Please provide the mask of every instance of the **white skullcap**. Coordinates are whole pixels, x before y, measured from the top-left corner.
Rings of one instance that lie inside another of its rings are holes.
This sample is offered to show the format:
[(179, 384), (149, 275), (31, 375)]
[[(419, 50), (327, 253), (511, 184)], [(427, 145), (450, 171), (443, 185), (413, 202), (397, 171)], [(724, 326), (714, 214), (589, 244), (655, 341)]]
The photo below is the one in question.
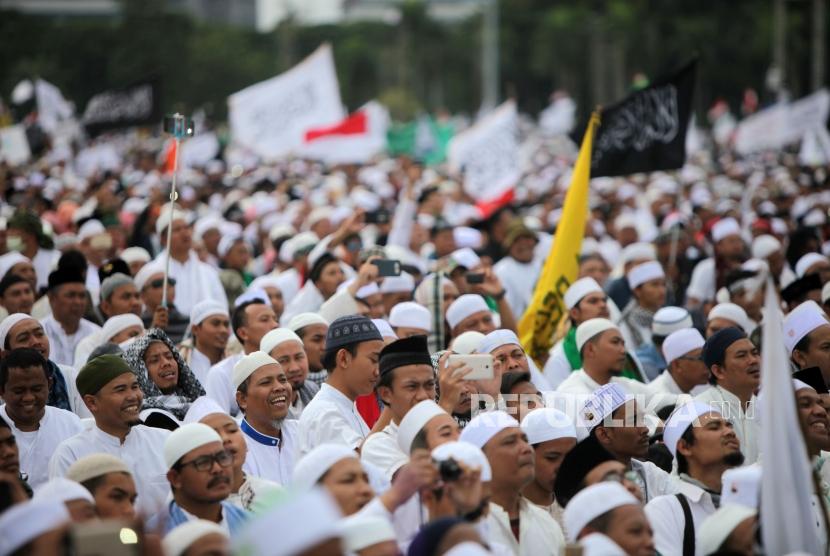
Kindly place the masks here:
[(749, 326), (749, 321), (748, 316), (743, 308), (736, 304), (732, 303), (721, 303), (712, 307), (707, 316), (707, 322), (717, 318), (728, 320), (734, 323), (746, 333)]
[(259, 348), (262, 353), (269, 354), (277, 347), (283, 343), (289, 341), (296, 341), (302, 348), (303, 344), (301, 338), (292, 330), (285, 328), (277, 328), (268, 332), (261, 340)]
[(329, 326), (329, 322), (317, 313), (306, 312), (295, 315), (288, 323), (287, 328), (295, 332), (307, 326), (318, 324)]
[(796, 345), (806, 336), (816, 329), (822, 326), (830, 325), (827, 316), (817, 303), (811, 299), (798, 305), (795, 309), (785, 316), (783, 324), (784, 340), (788, 353), (792, 353)]
[(393, 327), (402, 327), (415, 328), (431, 332), (432, 328), (432, 316), (429, 310), (421, 305), (414, 302), (403, 302), (394, 306), (390, 312), (389, 319), (389, 324)]
[(218, 413), (227, 415), (227, 411), (221, 408), (215, 400), (206, 396), (201, 396), (192, 402), (183, 420), (183, 424), (198, 423), (206, 416)]
[(281, 238), (294, 236), (297, 233), (294, 227), (288, 224), (274, 224), (270, 229), (268, 237), (271, 242), (273, 242)]
[(487, 458), (480, 448), (468, 442), (458, 441), (450, 441), (439, 446), (432, 450), (431, 455), (432, 459), (437, 462), (442, 462), (451, 459), (464, 463), (468, 467), (481, 470), (480, 479), (483, 482), (488, 482), (492, 480), (492, 471)]
[(136, 274), (134, 278), (134, 282), (139, 292), (143, 290), (146, 284), (153, 275), (158, 274), (164, 274), (164, 263), (161, 261), (154, 261), (144, 265)]
[(638, 219), (636, 214), (632, 212), (625, 212), (617, 216), (614, 221), (614, 229), (621, 230), (627, 228), (634, 228), (636, 231), (638, 224)]
[(31, 260), (27, 257), (16, 251), (12, 251), (0, 257), (0, 279), (2, 279), (9, 271), (14, 266), (20, 263), (26, 262), (31, 264)]
[(18, 550), (45, 533), (58, 528), (70, 521), (70, 516), (64, 503), (54, 499), (41, 499), (39, 500), (30, 500), (11, 506), (0, 515), (0, 556), (7, 556)]
[(78, 230), (77, 240), (79, 243), (85, 240), (101, 234), (106, 233), (105, 227), (103, 225), (98, 219), (92, 219), (85, 222)]
[(17, 324), (27, 319), (35, 320), (30, 315), (22, 313), (14, 313), (4, 318), (0, 323), (0, 349), (5, 349), (6, 341), (8, 335), (11, 329)]
[(178, 220), (187, 221), (187, 214), (183, 211), (176, 209), (172, 210), (172, 215), (168, 204), (164, 206), (160, 213), (160, 214), (156, 221), (155, 226), (156, 233), (160, 235), (166, 230), (170, 223)]
[(508, 428), (519, 428), (520, 424), (515, 418), (503, 411), (498, 410), (490, 412), (484, 412), (474, 417), (462, 431), (459, 439), (464, 442), (468, 442), (482, 449), (495, 435)]
[(484, 339), (485, 335), (476, 331), (468, 331), (463, 333), (453, 340), (450, 345), (450, 350), (459, 354), (471, 354), (475, 352), (483, 339)]
[(367, 515), (357, 514), (345, 518), (337, 524), (342, 538), (342, 548), (349, 553), (354, 553), (383, 542), (393, 541), (397, 542), (395, 531), (387, 518), (377, 515)]
[(716, 243), (729, 236), (734, 235), (740, 236), (741, 231), (739, 223), (734, 218), (728, 217), (721, 219), (712, 226), (711, 233), (712, 239)]
[(562, 438), (577, 438), (576, 431), (573, 421), (568, 415), (563, 412), (553, 408), (538, 408), (528, 413), (521, 422), (521, 428), (525, 433), (531, 445)]
[(445, 415), (448, 413), (432, 400), (423, 400), (411, 408), (406, 414), (399, 425), (397, 439), (398, 445), (405, 454), (410, 455), (411, 447), (413, 441), (417, 435), (432, 418), (441, 415)]
[(610, 320), (603, 318), (594, 318), (586, 321), (579, 325), (576, 332), (576, 346), (579, 352), (581, 352), (582, 348), (587, 341), (601, 333), (611, 329), (618, 329), (618, 327)]
[(274, 364), (279, 365), (277, 361), (267, 353), (262, 351), (256, 351), (242, 357), (233, 367), (232, 376), (232, 381), (234, 389), (238, 389), (240, 385), (258, 369), (266, 365)]
[(391, 293), (412, 293), (415, 288), (414, 278), (409, 274), (405, 272), (401, 272), (400, 276), (390, 276), (384, 278), (380, 286), (380, 292), (384, 294)]
[(478, 248), (482, 245), (482, 236), (481, 232), (473, 228), (462, 226), (458, 226), (453, 229), (453, 236), (456, 246), (463, 249)]
[(588, 277), (584, 277), (574, 282), (567, 290), (563, 298), (564, 303), (568, 310), (572, 309), (574, 307), (586, 296), (591, 293), (602, 293), (603, 291), (601, 287), (594, 278)]
[(451, 549), (444, 553), (444, 556), (489, 556), (493, 553), (486, 549), (479, 543), (471, 541), (465, 541), (452, 547)]
[(220, 230), (223, 223), (224, 223), (224, 219), (217, 215), (213, 214), (208, 215), (200, 218), (195, 222), (194, 227), (193, 236), (196, 241), (201, 241), (204, 235), (211, 229)]
[(187, 521), (171, 530), (163, 539), (162, 544), (165, 556), (181, 556), (186, 553), (190, 546), (203, 537), (212, 534), (217, 534), (229, 540), (228, 532), (220, 525), (216, 523), (202, 519), (194, 519), (196, 520)]
[(732, 504), (742, 505), (751, 509), (759, 509), (760, 496), (762, 473), (762, 469), (760, 465), (749, 465), (726, 470), (722, 475), (721, 482), (722, 480), (721, 505)]
[(664, 443), (676, 460), (676, 451), (677, 443), (685, 432), (699, 417), (712, 412), (720, 413), (717, 408), (707, 403), (696, 401), (692, 401), (682, 405), (678, 406), (666, 421), (663, 436)]
[(326, 206), (318, 207), (312, 210), (307, 219), (307, 223), (308, 227), (311, 227), (325, 219), (330, 219), (333, 212), (333, 208)]
[(334, 464), (344, 459), (352, 458), (359, 459), (356, 451), (343, 444), (324, 443), (315, 447), (296, 462), (294, 469), (292, 480), (293, 485), (299, 489), (307, 490), (312, 489), (317, 482), (323, 477)]
[(109, 318), (105, 323), (101, 331), (100, 338), (100, 343), (108, 343), (112, 337), (129, 328), (135, 326), (139, 326), (143, 332), (144, 326), (142, 319), (138, 316), (132, 313), (117, 315)]
[(752, 257), (756, 259), (765, 259), (774, 253), (780, 251), (782, 247), (780, 241), (772, 235), (760, 235), (753, 240), (752, 247)]
[(226, 304), (217, 302), (211, 299), (204, 299), (192, 307), (190, 314), (190, 322), (191, 326), (200, 324), (209, 317), (215, 315), (221, 315), (230, 318), (228, 308)]
[(794, 269), (796, 274), (799, 278), (803, 277), (811, 267), (818, 263), (826, 263), (830, 262), (827, 257), (818, 253), (807, 253), (800, 258), (797, 262)]
[(95, 501), (91, 493), (78, 482), (64, 477), (55, 477), (42, 485), (36, 490), (32, 500), (38, 501), (43, 500), (56, 500), (64, 503), (75, 500), (86, 500), (94, 505)]
[(265, 290), (261, 289), (253, 289), (249, 288), (234, 300), (234, 309), (245, 303), (252, 301), (260, 301), (269, 306), (271, 305), (270, 298)]
[(458, 249), (450, 254), (450, 258), (457, 266), (465, 268), (469, 270), (477, 267), (482, 263), (480, 258), (469, 246), (464, 248)]
[(745, 520), (757, 516), (757, 510), (734, 504), (722, 505), (719, 509), (704, 519), (697, 534), (697, 538), (701, 548), (701, 554), (711, 554), (716, 553), (738, 525)]
[(577, 424), (589, 431), (600, 424), (616, 410), (627, 402), (631, 398), (619, 384), (611, 382), (594, 391), (591, 395), (585, 402), (579, 411)]
[(592, 521), (598, 517), (616, 508), (629, 505), (640, 506), (640, 501), (619, 483), (606, 481), (589, 486), (578, 492), (568, 503), (563, 514), (563, 522), (568, 542), (575, 542), (584, 528)]
[(829, 282), (825, 284), (824, 283), (821, 294), (822, 303), (825, 304), (830, 300), (830, 282)]
[(624, 265), (636, 260), (652, 260), (656, 259), (656, 251), (654, 245), (650, 243), (640, 242), (633, 243), (623, 248), (620, 257)]
[(222, 440), (218, 433), (212, 428), (201, 423), (190, 423), (184, 425), (173, 431), (165, 440), (163, 448), (165, 463), (170, 470), (180, 459), (191, 451), (207, 444), (214, 443), (222, 444)]
[(447, 321), (451, 329), (454, 328), (465, 319), (476, 313), (489, 310), (484, 298), (476, 294), (465, 294), (458, 297), (448, 308), (446, 314)]
[(704, 346), (705, 340), (698, 330), (694, 328), (685, 328), (672, 333), (665, 339), (662, 345), (662, 350), (667, 366), (677, 359), (691, 352)]
[(654, 315), (651, 327), (653, 335), (666, 337), (676, 331), (692, 327), (693, 323), (690, 313), (684, 308), (672, 306), (660, 308)]
[(233, 541), (232, 554), (280, 556), (295, 556), (316, 545), (332, 538), (340, 538), (340, 533), (337, 525), (341, 518), (341, 513), (331, 496), (323, 488), (316, 488), (308, 492), (293, 493), (283, 498), (275, 505), (253, 517)]
[(603, 534), (594, 532), (587, 535), (579, 540), (579, 544), (582, 549), (582, 556), (627, 556), (624, 550), (611, 539)]
[(292, 262), (298, 251), (302, 251), (314, 246), (319, 242), (319, 238), (312, 232), (303, 232), (294, 236), (282, 244), (280, 251), (280, 257), (283, 261), (288, 263)]
[(224, 258), (228, 253), (233, 246), (238, 242), (244, 242), (245, 238), (240, 234), (236, 234), (232, 235), (226, 235), (221, 238), (218, 244), (217, 249), (217, 253), (220, 258)]
[[(380, 289), (376, 282), (372, 282), (358, 289), (354, 296), (356, 299), (365, 299), (372, 295), (380, 293)], [(354, 283), (355, 279), (351, 279), (344, 282), (338, 286), (337, 291), (340, 292), (345, 290)]]
[(516, 344), (521, 347), (521, 343), (514, 331), (507, 329), (499, 329), (485, 335), (483, 339), (480, 342), (476, 351), (483, 354), (490, 353), (495, 350), (504, 345)]
[(150, 255), (147, 250), (141, 247), (130, 247), (125, 249), (120, 253), (119, 258), (128, 264), (131, 264), (136, 262), (149, 263), (151, 259)]
[(389, 322), (384, 319), (371, 319), (375, 325), (382, 338), (391, 338), (398, 339), (397, 335), (392, 328)]
[(632, 267), (627, 274), (627, 280), (630, 288), (634, 289), (647, 282), (661, 278), (665, 278), (665, 274), (660, 263), (656, 261), (651, 261)]
[(111, 473), (124, 473), (131, 474), (129, 467), (122, 459), (107, 453), (95, 453), (76, 460), (66, 471), (65, 475), (66, 479), (80, 483)]

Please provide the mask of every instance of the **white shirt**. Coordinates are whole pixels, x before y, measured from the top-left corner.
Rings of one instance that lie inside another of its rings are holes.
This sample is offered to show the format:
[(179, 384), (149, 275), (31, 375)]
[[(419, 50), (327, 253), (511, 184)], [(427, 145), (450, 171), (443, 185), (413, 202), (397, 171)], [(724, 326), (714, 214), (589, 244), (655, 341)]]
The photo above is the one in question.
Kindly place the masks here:
[(494, 265), (493, 270), (501, 282), (505, 290), (507, 302), (516, 318), (521, 318), (532, 299), (536, 282), (540, 272), (540, 266), (536, 260), (529, 263), (522, 263), (509, 256), (502, 259)]
[(299, 420), (300, 436), (300, 457), (315, 447), (326, 442), (346, 445), (357, 450), (371, 431), (359, 413), (354, 402), (341, 392), (324, 382), (317, 394), (304, 410)]
[(698, 401), (711, 404), (717, 409), (733, 424), (734, 430), (739, 440), (741, 450), (745, 458), (745, 465), (753, 464), (759, 460), (760, 450), (760, 423), (756, 414), (757, 398), (753, 395), (750, 401), (749, 407), (745, 409), (739, 399), (733, 394), (722, 387), (716, 385), (711, 387), (701, 394), (694, 398)]
[(254, 476), (246, 475), (245, 479), (238, 492), (230, 494), (226, 501), (248, 511), (256, 513), (266, 510), (270, 505), (274, 499), (274, 495), (284, 492), (284, 488), (280, 485), (271, 481)]
[(317, 312), (326, 300), (311, 280), (308, 280), (291, 301), (287, 302), (283, 313), (280, 318), (280, 322), (282, 326), (286, 326), (291, 319), (298, 314), (305, 312)]
[(383, 429), (368, 436), (361, 449), (361, 461), (372, 463), (384, 471), (390, 481), (395, 472), (409, 461), (409, 457), (401, 450), (397, 443), (398, 429), (398, 425), (392, 422)]
[[(655, 498), (645, 505), (645, 512), (654, 532), (655, 549), (663, 556), (683, 556), (683, 541), (685, 526), (685, 517), (680, 503), (675, 495), (666, 495)], [(698, 531), (704, 519), (716, 511), (715, 507), (710, 495), (701, 488), (685, 481), (680, 481), (679, 492), (685, 496), (689, 504), (695, 531)], [(695, 542), (695, 555), (701, 555), (700, 542)]]
[(87, 418), (92, 418), (92, 415), (86, 406), (77, 388), (75, 380), (77, 376), (77, 372), (75, 368), (65, 365), (57, 365), (66, 383), (70, 406), (73, 413), (82, 419)]
[(164, 442), (171, 431), (139, 425), (132, 427), (123, 444), (115, 437), (94, 426), (65, 440), (58, 445), (49, 463), (49, 478), (65, 476), (68, 467), (80, 458), (97, 453), (107, 453), (118, 457), (128, 465), (135, 481), (139, 496), (138, 501), (139, 512), (144, 516), (149, 516), (165, 509), (165, 503), (171, 491), (166, 476), (168, 469), (163, 456)]
[(192, 371), (203, 387), (206, 387), (207, 380), (209, 371), (212, 366), (209, 358), (200, 351), (194, 346), (191, 351), (189, 365)]
[(233, 367), (243, 356), (242, 352), (228, 357), (211, 367), (207, 375), (206, 383), (203, 383), (206, 391), (206, 395), (211, 398), (226, 412), (230, 415), (236, 415), (239, 410), (235, 395), (236, 390), (233, 388), (232, 377)]
[(23, 432), (19, 430), (8, 414), (6, 405), (1, 405), (0, 410), (0, 415), (9, 424), (18, 446), (21, 472), (28, 474), (28, 483), (35, 490), (41, 485), (49, 480), (49, 472), (48, 468), (49, 460), (58, 444), (82, 431), (84, 427), (78, 417), (72, 412), (46, 405), (44, 416), (40, 421), (38, 430), (30, 432)]
[(631, 469), (639, 476), (638, 485), (642, 490), (646, 502), (660, 496), (678, 493), (681, 481), (677, 476), (668, 473), (651, 462), (631, 459)]
[(650, 400), (654, 400), (658, 396), (660, 401), (656, 404), (649, 402), (656, 409), (669, 405), (677, 404), (680, 396), (688, 397), (687, 401), (691, 401), (691, 398), (703, 393), (710, 387), (706, 384), (698, 385), (692, 388), (691, 392), (685, 392), (679, 387), (671, 374), (668, 370), (665, 370), (652, 381), (645, 386)]
[(247, 443), (247, 456), (242, 468), (245, 473), (271, 481), (285, 486), (291, 484), (295, 461), (297, 453), (299, 430), (298, 421), (285, 419), (280, 428), (281, 438), (272, 437), (261, 433), (253, 428), (244, 418), (239, 426)]
[[(567, 379), (560, 384), (556, 391), (560, 393), (589, 396), (602, 386), (591, 378), (582, 368), (571, 373)], [(645, 384), (626, 377), (615, 376), (610, 379), (610, 382), (617, 383), (628, 393), (634, 395), (641, 394), (646, 396)]]
[[(188, 260), (183, 264), (170, 257), (169, 275), (175, 279), (179, 285), (176, 289), (175, 306), (183, 315), (189, 315), (192, 307), (201, 301), (208, 299), (224, 304), (228, 302), (225, 292), (216, 269), (210, 265), (201, 261), (195, 253), (191, 250)], [(157, 256), (156, 261), (164, 262), (166, 257), (166, 249)]]
[(715, 287), (716, 283), (715, 270), (715, 258), (708, 258), (699, 262), (693, 270), (689, 285), (686, 291), (687, 298), (694, 298), (701, 302), (715, 299)]
[(51, 315), (40, 321), (49, 340), (50, 344), (50, 359), (56, 363), (71, 366), (74, 364), (75, 356), (75, 350), (81, 340), (92, 334), (101, 330), (101, 327), (83, 318), (80, 320), (78, 329), (74, 334), (70, 335), (65, 332), (61, 324)]
[(533, 556), (556, 555), (564, 554), (565, 540), (561, 528), (549, 513), (522, 497), (519, 502), (519, 541), (517, 541), (512, 531), (508, 514), (502, 507), (492, 501), (489, 506), (490, 511), (487, 517), (491, 540), (510, 548), (518, 556)]
[(83, 338), (77, 345), (74, 351), (73, 367), (79, 369), (85, 365), (90, 355), (94, 350), (96, 348), (103, 343), (101, 340), (101, 329)]
[(573, 370), (568, 359), (564, 351), (564, 343), (561, 339), (551, 350), (543, 370), (543, 374), (554, 389), (557, 389), (570, 375)]

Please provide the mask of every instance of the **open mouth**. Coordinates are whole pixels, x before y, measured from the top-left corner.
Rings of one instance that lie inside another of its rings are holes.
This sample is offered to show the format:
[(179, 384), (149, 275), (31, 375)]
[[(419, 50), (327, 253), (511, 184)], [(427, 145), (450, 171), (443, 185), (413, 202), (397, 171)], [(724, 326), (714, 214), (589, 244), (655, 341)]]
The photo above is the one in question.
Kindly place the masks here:
[(122, 407), (122, 412), (127, 413), (134, 414), (138, 414), (140, 410), (140, 406), (137, 404), (131, 404)]
[(287, 402), (287, 396), (283, 394), (269, 398), (268, 403), (273, 407), (277, 407), (281, 408), (286, 406)]
[(165, 380), (175, 380), (176, 372), (175, 370), (172, 370), (168, 371), (163, 371), (160, 375), (160, 379)]
[(829, 432), (828, 431), (827, 423), (822, 419), (814, 419), (809, 422), (809, 425), (813, 430), (825, 433)]

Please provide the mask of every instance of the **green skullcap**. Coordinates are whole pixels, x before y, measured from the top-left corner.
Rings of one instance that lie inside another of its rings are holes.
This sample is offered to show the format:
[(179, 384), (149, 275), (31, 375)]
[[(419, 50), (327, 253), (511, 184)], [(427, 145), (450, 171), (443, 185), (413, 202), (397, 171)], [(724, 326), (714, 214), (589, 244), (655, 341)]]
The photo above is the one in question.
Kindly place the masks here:
[(77, 389), (81, 396), (89, 394), (94, 395), (105, 385), (116, 378), (126, 373), (134, 373), (125, 360), (119, 355), (102, 355), (89, 361), (81, 369), (77, 376), (76, 381)]

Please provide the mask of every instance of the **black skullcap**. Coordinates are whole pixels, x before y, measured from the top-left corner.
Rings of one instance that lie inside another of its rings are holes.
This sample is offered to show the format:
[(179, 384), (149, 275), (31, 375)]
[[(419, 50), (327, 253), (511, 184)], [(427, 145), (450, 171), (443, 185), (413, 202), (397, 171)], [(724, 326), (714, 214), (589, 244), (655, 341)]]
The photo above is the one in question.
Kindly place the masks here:
[(826, 394), (830, 393), (828, 389), (823, 376), (819, 367), (810, 367), (798, 371), (793, 374), (793, 378), (803, 382), (815, 389), (818, 394)]
[(62, 285), (69, 283), (80, 283), (85, 285), (85, 277), (83, 273), (74, 268), (60, 268), (60, 267), (49, 274), (48, 281), (48, 289), (52, 290)]
[(102, 284), (105, 280), (105, 279), (115, 274), (119, 273), (131, 276), (130, 268), (126, 262), (119, 258), (115, 258), (108, 261), (99, 267), (98, 272), (99, 280)]
[(592, 435), (578, 443), (563, 459), (554, 484), (554, 491), (556, 500), (563, 508), (584, 486), (584, 479), (593, 469), (603, 462), (616, 460), (599, 442), (596, 437)]
[(713, 364), (722, 364), (725, 358), (726, 349), (740, 339), (747, 339), (747, 335), (740, 329), (733, 327), (729, 327), (720, 330), (707, 339), (703, 347), (702, 357), (707, 368), (711, 368)]
[(328, 351), (368, 341), (378, 340), (382, 341), (382, 337), (376, 326), (369, 318), (359, 315), (351, 315), (338, 318), (330, 324), (326, 339), (325, 350)]
[(407, 556), (431, 556), (437, 553), (438, 548), (444, 538), (452, 528), (460, 524), (467, 523), (463, 518), (455, 517), (444, 517), (432, 521), (423, 527), (412, 540), (407, 552)]
[(409, 365), (424, 365), (433, 366), (428, 347), (427, 337), (419, 335), (395, 341), (384, 347), (380, 353), (379, 364), (379, 370), (381, 376), (399, 367)]
[(809, 292), (822, 289), (822, 283), (818, 273), (813, 273), (807, 275), (792, 282), (788, 286), (781, 290), (781, 296), (783, 300), (789, 304), (797, 303), (805, 300)]
[(24, 282), (28, 283), (28, 281), (20, 276), (12, 273), (7, 273), (0, 282), (0, 296), (4, 295), (5, 291), (12, 286), (18, 283)]

